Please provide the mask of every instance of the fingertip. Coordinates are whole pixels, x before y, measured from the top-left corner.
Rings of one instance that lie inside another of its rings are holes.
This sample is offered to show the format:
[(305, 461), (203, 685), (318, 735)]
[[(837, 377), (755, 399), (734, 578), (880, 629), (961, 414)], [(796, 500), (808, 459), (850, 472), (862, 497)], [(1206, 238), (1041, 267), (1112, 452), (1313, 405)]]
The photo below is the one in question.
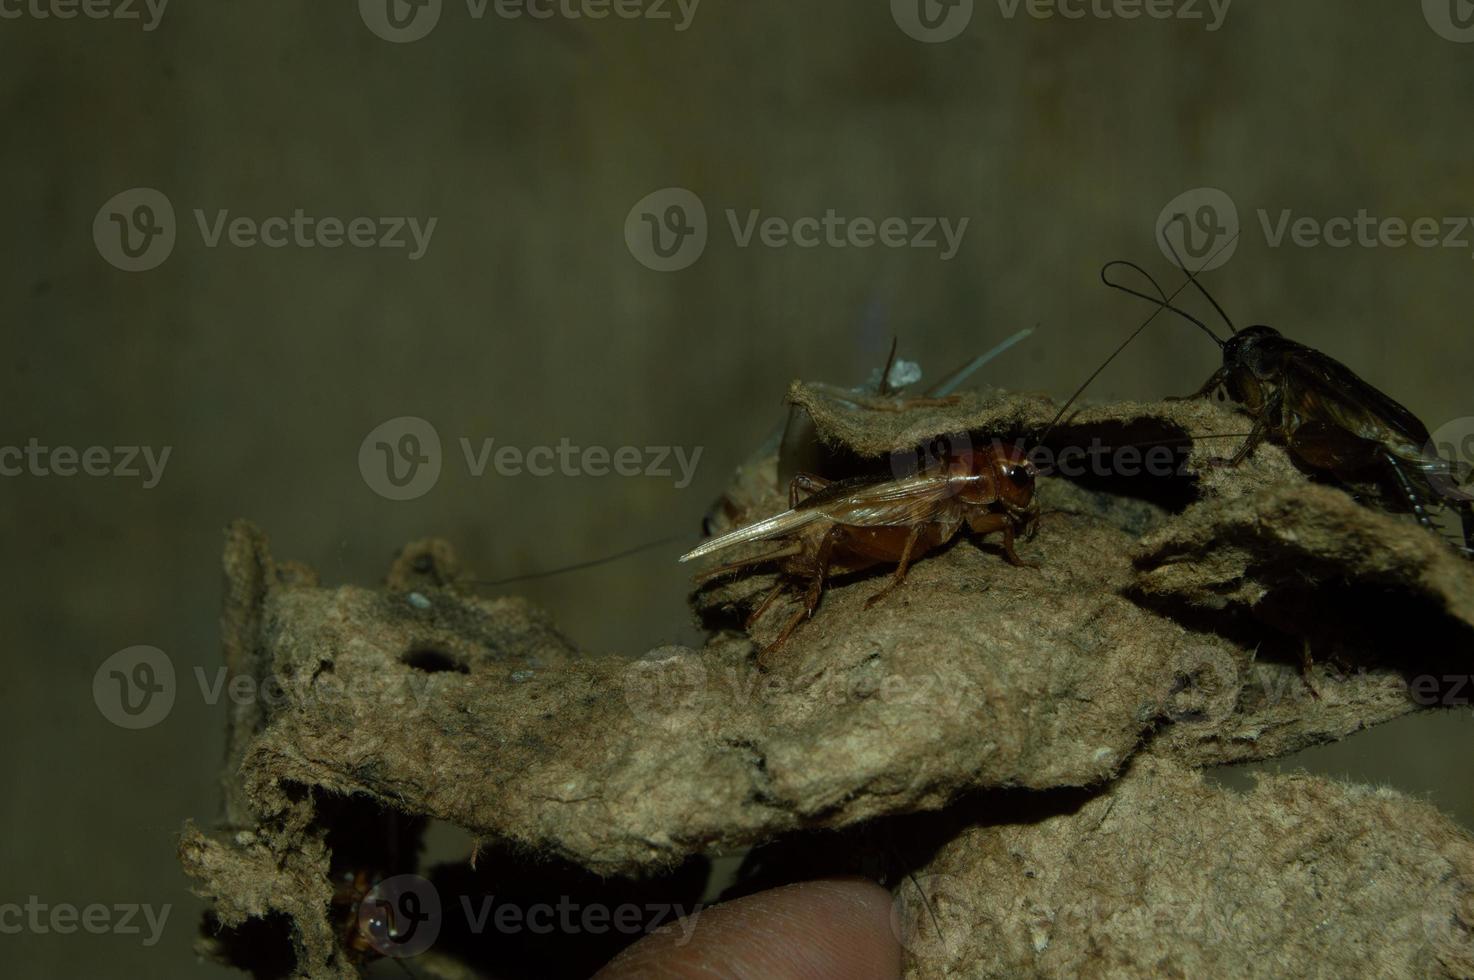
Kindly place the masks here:
[(636, 977), (675, 980), (690, 978), (741, 980), (894, 980), (901, 975), (901, 948), (892, 925), (892, 895), (873, 882), (862, 878), (830, 878), (790, 885), (713, 906), (645, 938), (625, 950), (596, 975), (599, 980), (629, 980)]

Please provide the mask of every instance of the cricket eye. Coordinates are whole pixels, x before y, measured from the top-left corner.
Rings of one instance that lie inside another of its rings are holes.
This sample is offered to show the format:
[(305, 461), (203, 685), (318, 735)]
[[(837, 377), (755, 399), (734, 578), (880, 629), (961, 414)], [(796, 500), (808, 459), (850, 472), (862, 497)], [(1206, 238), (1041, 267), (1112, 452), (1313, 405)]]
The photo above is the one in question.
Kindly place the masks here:
[(1016, 485), (1021, 487), (1028, 486), (1032, 481), (1032, 476), (1027, 467), (1020, 465), (1010, 465), (1005, 470), (1007, 477)]

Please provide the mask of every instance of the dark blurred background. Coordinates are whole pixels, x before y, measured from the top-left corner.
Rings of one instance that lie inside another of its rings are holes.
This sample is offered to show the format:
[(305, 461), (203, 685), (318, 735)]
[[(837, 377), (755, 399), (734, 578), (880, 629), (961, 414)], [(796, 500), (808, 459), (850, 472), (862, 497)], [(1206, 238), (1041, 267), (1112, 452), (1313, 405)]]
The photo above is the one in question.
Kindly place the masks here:
[[(1458, 26), (1464, 0), (1370, 5), (1239, 0), (1222, 16), (1200, 1), (1171, 19), (1106, 17), (1107, 0), (1047, 19), (1003, 0), (925, 9), (943, 20), (929, 35), (912, 0), (708, 0), (664, 19), (511, 18), (456, 0), (419, 9), (393, 0), (409, 26), (396, 32), (377, 2), (224, 2), (95, 8), (140, 19), (53, 16), (71, 7), (0, 4), (5, 136), (0, 150), (5, 358), (0, 446), (172, 448), (161, 479), (25, 473), (0, 479), (0, 522), (12, 569), (0, 606), (8, 635), (0, 902), (172, 904), (156, 946), (135, 935), (0, 934), (0, 970), (18, 975), (226, 975), (190, 952), (200, 913), (173, 856), (181, 821), (216, 815), (225, 708), (201, 697), (193, 670), (217, 671), (221, 527), (246, 516), (269, 533), (276, 555), (314, 565), (327, 583), (376, 583), (404, 541), (439, 534), (484, 578), (524, 575), (698, 529), (733, 468), (778, 424), (790, 379), (857, 383), (882, 361), (891, 336), (934, 377), (1026, 325), (1039, 332), (986, 369), (980, 382), (1066, 395), (1146, 311), (1098, 284), (1103, 261), (1131, 256), (1165, 277), (1172, 269), (1153, 238), (1168, 202), (1184, 200), (1207, 233), (1241, 222), (1242, 236), (1208, 281), (1239, 322), (1267, 321), (1347, 362), (1437, 428), (1473, 414), (1474, 231), (1446, 247), (1274, 243), (1282, 217), (1452, 218), (1474, 214), (1474, 137), (1458, 109), (1474, 82), (1474, 47)], [(674, 545), (600, 568), (517, 585), (592, 653), (634, 655), (661, 643), (695, 640)], [(1474, 718), (1467, 709), (1409, 718), (1279, 763), (1394, 786), (1474, 824)], [(458, 441), (516, 446), (703, 447), (694, 478), (472, 475)], [(768, 217), (969, 218), (960, 248), (740, 246), (730, 226)], [(437, 220), (422, 256), (409, 248), (209, 245), (196, 219), (292, 217)], [(1093, 398), (1150, 398), (1193, 390), (1216, 366), (1216, 351), (1194, 330), (1165, 322), (1096, 384)], [(180, 681), (168, 718), (137, 732), (110, 723), (93, 699), (93, 674), (112, 653), (140, 644), (165, 651)], [(413, 500), (388, 500), (360, 470), (360, 447), (374, 429), (406, 416), (427, 420), (442, 443), (440, 479)], [(705, 250), (686, 268), (665, 272), (639, 235), (687, 195), (646, 197), (669, 187), (690, 191), (707, 212)], [(126, 258), (119, 220), (144, 255)]]

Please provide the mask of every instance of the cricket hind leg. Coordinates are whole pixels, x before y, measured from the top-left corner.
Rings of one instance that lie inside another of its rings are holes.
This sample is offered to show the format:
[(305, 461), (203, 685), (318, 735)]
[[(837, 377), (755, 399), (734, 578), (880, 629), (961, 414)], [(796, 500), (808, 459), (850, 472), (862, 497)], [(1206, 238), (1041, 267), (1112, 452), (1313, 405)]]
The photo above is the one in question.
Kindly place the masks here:
[(744, 629), (750, 632), (777, 599), (789, 588), (789, 584), (780, 578), (779, 582), (772, 588), (761, 602), (748, 616), (744, 624)]
[(797, 555), (802, 552), (802, 543), (795, 541), (773, 551), (733, 561), (701, 573), (694, 579), (699, 585), (743, 569)]
[[(1403, 462), (1388, 451), (1382, 455), (1404, 500), (1420, 525), (1434, 534), (1438, 534), (1438, 529), (1428, 513), (1421, 496), (1404, 466)], [(1465, 526), (1467, 536), (1468, 525)]]
[(810, 581), (805, 593), (802, 607), (788, 621), (773, 642), (763, 649), (759, 654), (757, 662), (760, 670), (766, 671), (774, 654), (785, 645), (792, 635), (805, 620), (811, 617), (818, 606), (823, 593), (835, 545), (843, 532), (839, 526), (834, 526), (827, 531), (818, 548), (811, 567)]
[[(1409, 472), (1407, 463), (1390, 453), (1384, 453), (1383, 457), (1403, 500), (1414, 515), (1420, 525), (1430, 532), (1441, 536), (1439, 529), (1432, 520), (1423, 501), (1424, 496), (1436, 495), (1431, 486), (1422, 480), (1415, 481)], [(1447, 507), (1456, 511), (1459, 517), (1463, 543), (1454, 547), (1465, 557), (1474, 557), (1474, 508), (1466, 491), (1461, 488), (1454, 494), (1445, 494)], [(1419, 490), (1419, 482), (1423, 483), (1423, 489)]]

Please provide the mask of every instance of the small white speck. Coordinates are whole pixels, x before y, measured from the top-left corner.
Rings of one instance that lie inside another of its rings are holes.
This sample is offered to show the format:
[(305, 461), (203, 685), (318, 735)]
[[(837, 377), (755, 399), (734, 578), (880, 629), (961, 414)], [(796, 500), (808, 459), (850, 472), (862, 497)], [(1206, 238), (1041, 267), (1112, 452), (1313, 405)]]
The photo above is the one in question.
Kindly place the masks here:
[(430, 600), (419, 592), (410, 592), (407, 597), (408, 602), (414, 607), (418, 609), (425, 610), (431, 608), (432, 604)]
[(513, 672), (510, 676), (510, 680), (514, 683), (524, 683), (531, 680), (535, 677), (535, 672), (528, 670), (520, 670)]

